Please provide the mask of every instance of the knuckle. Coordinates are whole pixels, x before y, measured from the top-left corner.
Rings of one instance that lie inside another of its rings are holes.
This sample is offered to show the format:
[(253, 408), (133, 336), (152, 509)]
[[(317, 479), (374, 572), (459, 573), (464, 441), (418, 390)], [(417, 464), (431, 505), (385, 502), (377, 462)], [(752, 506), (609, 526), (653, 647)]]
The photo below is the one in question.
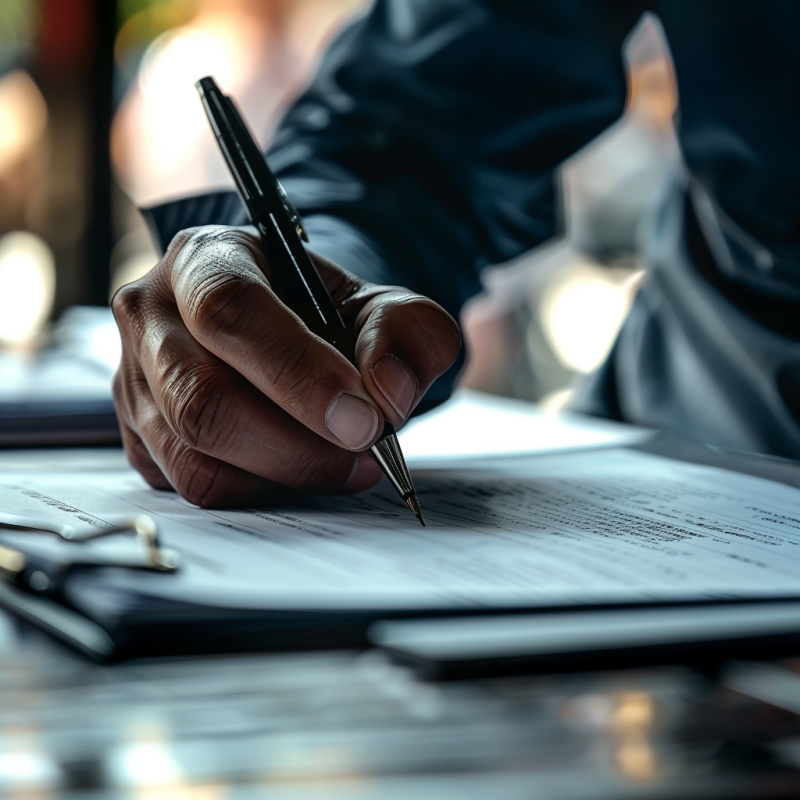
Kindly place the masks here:
[(252, 254), (259, 250), (258, 244), (249, 233), (235, 227), (220, 225), (208, 225), (187, 228), (180, 231), (175, 235), (168, 246), (164, 259), (175, 269), (179, 271), (194, 259), (203, 259), (207, 254), (224, 255), (234, 248), (241, 254), (248, 250)]
[(200, 234), (204, 229), (200, 227), (192, 227), (181, 230), (175, 234), (166, 249), (165, 260), (172, 261), (179, 255), (186, 245), (190, 243), (194, 237)]
[(114, 374), (112, 381), (112, 394), (113, 400), (117, 413), (121, 415), (124, 410), (124, 403), (125, 397), (123, 387), (123, 377), (122, 375), (123, 367), (120, 365)]
[(139, 283), (135, 282), (121, 287), (115, 294), (112, 300), (111, 305), (114, 316), (118, 323), (127, 321), (135, 318), (140, 311), (143, 301), (143, 289)]
[(178, 363), (166, 369), (160, 381), (164, 406), (164, 414), (175, 434), (190, 447), (203, 451), (214, 451), (218, 447), (229, 420), (230, 401), (228, 393), (222, 392), (214, 371), (206, 368), (188, 368)]
[(174, 302), (163, 279), (165, 266), (162, 260), (151, 271), (137, 281), (122, 286), (115, 294), (111, 302), (111, 308), (121, 336), (123, 351), (135, 350), (138, 342), (144, 335), (148, 326), (163, 313), (164, 304)]
[(186, 300), (186, 309), (190, 319), (197, 329), (207, 336), (244, 330), (252, 324), (254, 311), (248, 301), (257, 285), (253, 279), (239, 274), (208, 270), (193, 286)]
[(262, 272), (258, 268), (259, 252), (250, 235), (238, 229), (221, 226), (207, 226), (182, 232), (176, 239), (176, 252), (171, 258), (172, 263), (171, 276), (174, 291), (183, 298), (183, 304), (189, 323), (194, 322), (200, 332), (212, 334), (216, 331), (239, 330), (250, 321), (247, 316), (253, 317), (257, 311), (248, 301), (255, 292), (264, 290), (266, 286)]
[(222, 464), (196, 451), (184, 447), (176, 457), (171, 474), (171, 482), (176, 491), (186, 500), (190, 503), (201, 507), (208, 507), (218, 500), (217, 481)]
[(292, 343), (279, 343), (274, 341), (260, 351), (265, 354), (262, 367), (268, 383), (277, 389), (281, 396), (283, 403), (293, 405), (306, 401), (314, 394), (317, 376), (308, 358), (309, 348), (308, 342), (299, 347)]
[(252, 238), (241, 229), (230, 226), (211, 224), (213, 225), (198, 226), (185, 229), (176, 234), (169, 247), (178, 251), (193, 250), (219, 244), (228, 244), (247, 245)]
[(310, 492), (331, 490), (341, 485), (344, 481), (336, 479), (343, 471), (346, 478), (348, 470), (342, 470), (342, 458), (336, 454), (327, 453), (318, 447), (309, 447), (295, 454), (293, 458), (291, 474), (286, 482), (291, 488), (304, 492)]

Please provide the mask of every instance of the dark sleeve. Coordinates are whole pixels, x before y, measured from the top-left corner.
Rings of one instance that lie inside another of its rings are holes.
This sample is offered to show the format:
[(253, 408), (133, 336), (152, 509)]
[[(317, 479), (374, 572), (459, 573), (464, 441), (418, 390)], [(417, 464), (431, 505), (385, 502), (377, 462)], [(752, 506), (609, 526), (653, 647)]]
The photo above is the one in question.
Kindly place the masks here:
[[(621, 44), (643, 9), (641, 2), (576, 0), (377, 0), (367, 15), (346, 29), (327, 51), (314, 82), (287, 114), (267, 158), (304, 218), (312, 248), (370, 281), (405, 285), (432, 298), (456, 316), (464, 302), (480, 289), (479, 272), (484, 266), (512, 259), (556, 234), (557, 211), (553, 169), (619, 118), (627, 98)], [(243, 222), (243, 214), (227, 195), (153, 209), (149, 216), (163, 243), (188, 224)]]

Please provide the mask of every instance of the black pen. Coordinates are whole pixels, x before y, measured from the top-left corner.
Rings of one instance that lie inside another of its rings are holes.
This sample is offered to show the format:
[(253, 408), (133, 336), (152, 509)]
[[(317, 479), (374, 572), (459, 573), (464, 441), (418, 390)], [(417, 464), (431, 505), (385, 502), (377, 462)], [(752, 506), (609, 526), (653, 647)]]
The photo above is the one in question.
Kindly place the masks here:
[[(218, 143), (252, 223), (259, 231), (262, 249), (270, 267), (270, 284), (280, 300), (299, 316), (312, 332), (333, 346), (353, 364), (355, 344), (352, 334), (345, 326), (338, 311), (303, 244), (308, 239), (299, 216), (282, 187), (269, 168), (260, 150), (230, 98), (223, 94), (211, 77), (205, 77), (195, 84)], [(393, 427), (386, 421), (381, 437), (369, 451), (400, 496), (424, 526), (420, 506)]]

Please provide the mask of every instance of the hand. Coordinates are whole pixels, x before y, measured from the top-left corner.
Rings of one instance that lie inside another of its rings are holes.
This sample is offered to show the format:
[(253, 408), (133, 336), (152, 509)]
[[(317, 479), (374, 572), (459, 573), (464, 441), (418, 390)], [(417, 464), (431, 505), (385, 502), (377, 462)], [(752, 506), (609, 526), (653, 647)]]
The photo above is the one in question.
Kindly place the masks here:
[(175, 237), (162, 261), (146, 277), (119, 290), (112, 304), (123, 342), (122, 360), (114, 380), (114, 395), (124, 444), (131, 463), (155, 489), (174, 489), (190, 502), (205, 507), (257, 504), (292, 493), (360, 492), (378, 482), (382, 473), (366, 451), (379, 438), (385, 418), (395, 425), (403, 423), (434, 380), (453, 363), (461, 347), (457, 323), (433, 301), (400, 288), (367, 284), (321, 256), (310, 254), (344, 319), (357, 335), (356, 367), (314, 334), (270, 291), (267, 266), (254, 234), (247, 229), (211, 226), (184, 231)]

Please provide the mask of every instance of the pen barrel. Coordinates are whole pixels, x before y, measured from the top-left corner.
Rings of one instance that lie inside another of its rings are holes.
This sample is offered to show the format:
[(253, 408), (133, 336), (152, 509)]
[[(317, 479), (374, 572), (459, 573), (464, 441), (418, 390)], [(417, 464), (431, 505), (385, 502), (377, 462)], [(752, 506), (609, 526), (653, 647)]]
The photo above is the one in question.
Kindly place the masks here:
[(261, 234), (261, 246), (268, 263), (270, 284), (277, 297), (300, 318), (312, 332), (335, 347), (352, 363), (354, 359), (354, 342), (301, 240), (304, 234), (299, 216), (267, 164), (252, 135), (231, 99), (223, 94), (212, 78), (206, 77), (196, 83), (210, 124), (236, 185), (237, 190), (251, 220)]
[[(269, 272), (267, 277), (273, 290), (280, 300), (304, 322), (310, 331), (333, 346), (353, 364), (355, 359), (355, 343), (352, 333), (347, 329), (316, 268), (292, 225), (266, 209), (253, 218), (261, 220), (257, 226), (261, 237), (261, 247), (266, 259)], [(281, 269), (271, 269), (273, 264), (281, 264)], [(287, 253), (290, 257), (291, 264), (287, 264)]]

